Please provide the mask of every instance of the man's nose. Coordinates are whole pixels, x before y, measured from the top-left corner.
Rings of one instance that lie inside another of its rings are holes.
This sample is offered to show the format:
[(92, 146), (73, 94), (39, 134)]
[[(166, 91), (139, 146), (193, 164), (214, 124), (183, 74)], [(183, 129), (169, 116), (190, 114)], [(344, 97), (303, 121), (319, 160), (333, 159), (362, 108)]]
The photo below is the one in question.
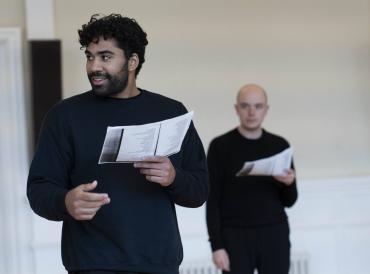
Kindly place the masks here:
[(102, 71), (102, 66), (100, 61), (96, 59), (93, 60), (89, 63), (90, 71), (94, 72), (98, 71)]
[(256, 108), (252, 106), (248, 109), (249, 116), (250, 115), (254, 115), (256, 111)]

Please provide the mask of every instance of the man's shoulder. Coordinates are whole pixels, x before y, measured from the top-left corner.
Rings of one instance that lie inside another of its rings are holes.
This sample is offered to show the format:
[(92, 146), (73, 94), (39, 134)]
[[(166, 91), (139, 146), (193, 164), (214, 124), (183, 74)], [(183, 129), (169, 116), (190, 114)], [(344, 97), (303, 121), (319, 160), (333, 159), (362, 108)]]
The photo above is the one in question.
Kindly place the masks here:
[(85, 101), (88, 101), (92, 96), (92, 95), (91, 91), (87, 91), (85, 92), (65, 98), (56, 103), (53, 107), (53, 108), (62, 109), (75, 104), (77, 103), (81, 103)]
[(265, 140), (266, 139), (270, 142), (271, 142), (282, 145), (283, 146), (289, 147), (290, 146), (289, 142), (285, 138), (280, 135), (266, 131), (264, 128), (263, 132)]
[(64, 120), (68, 117), (72, 115), (73, 110), (80, 109), (82, 109), (84, 104), (83, 102), (87, 102), (91, 96), (91, 92), (86, 92), (79, 94), (63, 99), (51, 106), (46, 115), (49, 119), (59, 119)]
[(236, 133), (237, 129), (235, 127), (234, 129), (227, 131), (227, 132), (215, 137), (211, 142), (211, 144), (216, 145), (221, 145), (221, 146), (225, 145), (234, 139), (237, 135)]
[(168, 97), (157, 92), (150, 91), (146, 90), (141, 90), (146, 93), (147, 98), (154, 102), (157, 102), (170, 104), (180, 106), (184, 105), (179, 101), (175, 99)]
[(79, 102), (85, 102), (94, 99), (95, 96), (94, 95), (92, 91), (90, 90), (91, 91), (87, 91), (74, 95), (71, 96), (62, 100), (61, 103), (67, 104), (71, 104)]
[(156, 92), (154, 92), (146, 90), (141, 90), (143, 91), (145, 95), (145, 99), (143, 101), (144, 105), (150, 105), (151, 108), (156, 108), (154, 109), (159, 110), (160, 113), (169, 113), (171, 117), (172, 116), (180, 115), (184, 114), (188, 112), (184, 104), (179, 101), (169, 97), (163, 95)]

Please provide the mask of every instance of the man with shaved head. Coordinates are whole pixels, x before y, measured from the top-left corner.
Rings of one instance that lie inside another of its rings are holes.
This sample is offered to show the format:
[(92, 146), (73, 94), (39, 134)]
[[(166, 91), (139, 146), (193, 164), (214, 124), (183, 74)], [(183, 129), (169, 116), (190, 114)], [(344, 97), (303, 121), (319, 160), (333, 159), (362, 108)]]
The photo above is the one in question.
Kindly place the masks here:
[(266, 91), (257, 84), (247, 84), (240, 89), (237, 95), (235, 109), (240, 121), (239, 126), (211, 141), (208, 152), (208, 162), (211, 190), (207, 205), (207, 226), (215, 265), (225, 273), (240, 274), (253, 274), (256, 268), (259, 274), (289, 274), (290, 256), (289, 226), (285, 208), (293, 205), (297, 198), (296, 176), (293, 165), (281, 176), (245, 176), (237, 177), (236, 174), (246, 161), (252, 161), (273, 156), (289, 147), (289, 143), (283, 138), (268, 132), (261, 126), (269, 108)]

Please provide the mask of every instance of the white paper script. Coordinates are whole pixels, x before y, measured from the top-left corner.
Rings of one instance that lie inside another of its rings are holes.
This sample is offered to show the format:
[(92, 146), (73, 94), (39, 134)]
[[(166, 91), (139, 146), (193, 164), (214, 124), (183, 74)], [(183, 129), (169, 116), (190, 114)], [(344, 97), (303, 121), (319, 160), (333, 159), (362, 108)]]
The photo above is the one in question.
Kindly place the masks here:
[(144, 157), (153, 156), (168, 156), (176, 153), (180, 151), (183, 140), (190, 125), (193, 115), (193, 110), (183, 115), (158, 122), (140, 125), (108, 127), (99, 161), (99, 164), (108, 163), (130, 162), (141, 161)]
[(269, 176), (277, 176), (284, 175), (286, 170), (291, 168), (292, 156), (293, 152), (291, 146), (283, 151), (277, 154), (267, 158), (260, 159), (255, 161), (245, 162), (242, 168), (236, 175), (237, 177), (242, 176), (258, 175)]

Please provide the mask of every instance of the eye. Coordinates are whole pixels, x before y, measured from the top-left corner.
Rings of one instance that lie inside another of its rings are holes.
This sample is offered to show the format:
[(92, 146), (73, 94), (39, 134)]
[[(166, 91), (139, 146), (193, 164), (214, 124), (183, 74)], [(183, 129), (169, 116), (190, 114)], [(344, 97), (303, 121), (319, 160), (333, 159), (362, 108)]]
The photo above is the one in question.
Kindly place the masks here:
[(264, 105), (262, 104), (258, 104), (254, 107), (258, 110), (262, 110), (264, 107)]
[(111, 59), (112, 56), (110, 55), (102, 55), (101, 57), (103, 61), (107, 61)]
[(87, 60), (90, 61), (94, 60), (93, 59), (93, 56), (89, 54), (87, 54), (85, 55)]
[(241, 103), (240, 106), (243, 110), (244, 109), (248, 107), (248, 104), (244, 103)]

